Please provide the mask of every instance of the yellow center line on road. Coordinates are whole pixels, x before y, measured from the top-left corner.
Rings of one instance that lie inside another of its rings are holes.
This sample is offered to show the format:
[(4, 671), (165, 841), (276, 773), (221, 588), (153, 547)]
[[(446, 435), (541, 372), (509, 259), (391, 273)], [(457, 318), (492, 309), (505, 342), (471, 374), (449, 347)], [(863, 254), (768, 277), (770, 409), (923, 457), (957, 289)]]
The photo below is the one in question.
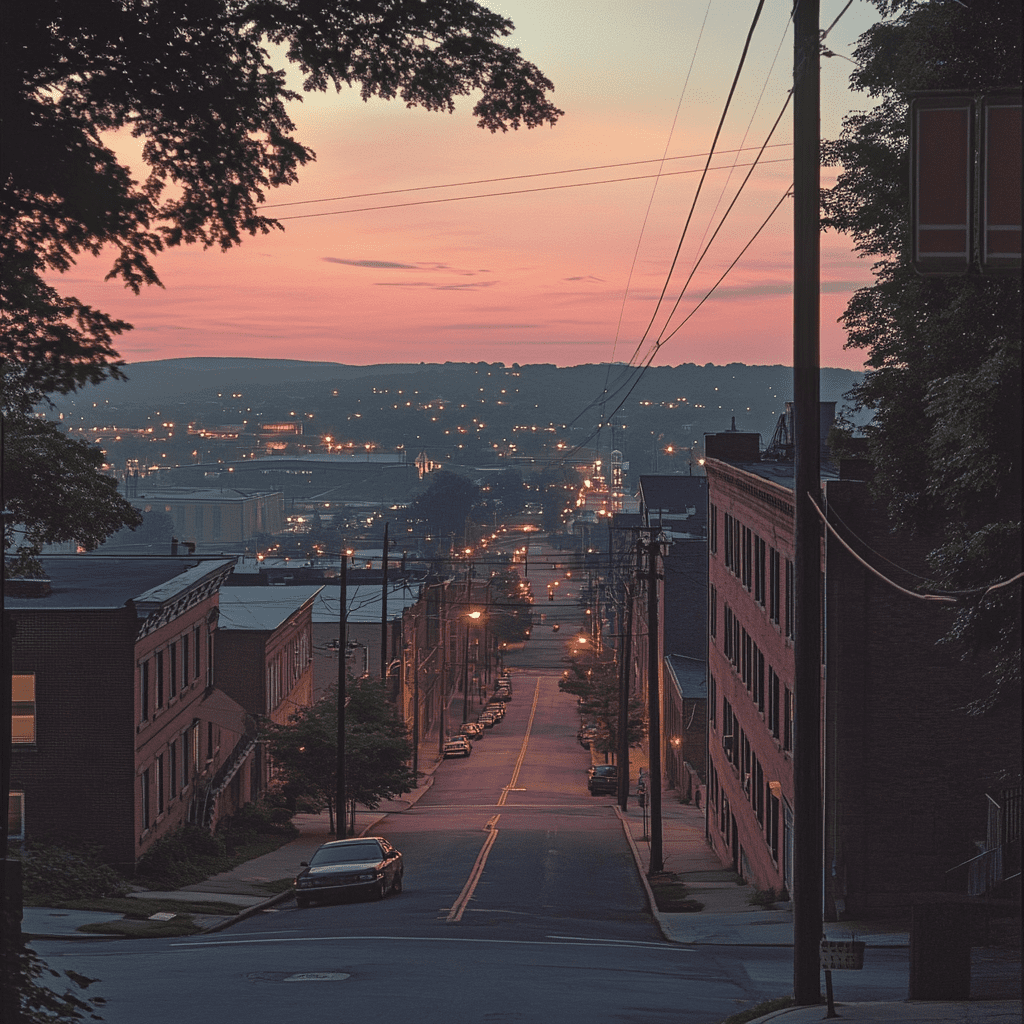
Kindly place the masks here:
[(506, 803), (508, 792), (516, 786), (521, 768), (526, 755), (527, 748), (539, 700), (541, 677), (538, 676), (530, 715), (519, 755), (515, 765), (510, 783), (502, 792), (497, 802), (498, 807)]
[[(490, 852), (498, 835), (497, 823), (501, 814), (496, 814), (490, 818), (485, 827), (489, 833), (477, 857), (469, 877), (458, 898), (450, 909), (445, 923), (458, 923), (461, 919), (483, 872)], [(515, 787), (526, 753), (528, 743), (539, 699), (541, 678), (538, 676), (529, 719), (520, 752), (515, 765), (510, 783), (502, 792), (495, 806), (504, 806), (509, 790)]]
[(489, 833), (475, 862), (468, 880), (458, 898), (450, 909), (445, 923), (456, 923), (460, 921), (482, 873), (490, 851), (498, 835), (498, 830), (496, 826), (500, 816), (496, 814), (490, 818), (485, 827)]

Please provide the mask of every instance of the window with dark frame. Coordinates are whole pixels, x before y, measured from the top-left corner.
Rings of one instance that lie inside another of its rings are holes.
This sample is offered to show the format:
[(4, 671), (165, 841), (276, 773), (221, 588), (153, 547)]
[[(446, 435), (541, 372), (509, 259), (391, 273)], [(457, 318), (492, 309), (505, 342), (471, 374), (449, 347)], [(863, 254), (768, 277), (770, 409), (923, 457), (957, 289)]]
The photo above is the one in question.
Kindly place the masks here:
[(778, 739), (780, 734), (779, 719), (779, 701), (780, 697), (779, 688), (779, 677), (770, 665), (768, 671), (767, 718), (768, 729), (773, 737)]
[(182, 655), (181, 658), (181, 689), (184, 690), (189, 686), (189, 670), (190, 666), (189, 651), (189, 637), (186, 633), (181, 640)]
[(140, 776), (141, 812), (141, 820), (142, 830), (145, 831), (149, 829), (151, 822), (151, 794), (150, 769), (145, 769)]
[(177, 741), (171, 741), (168, 750), (168, 785), (170, 799), (176, 797), (178, 789)]
[(753, 553), (752, 546), (753, 532), (745, 526), (742, 531), (742, 584), (749, 592), (752, 588)]
[(766, 601), (765, 572), (765, 540), (754, 534), (754, 562), (753, 566), (754, 592), (754, 600), (764, 608)]
[(784, 687), (784, 705), (783, 728), (783, 750), (792, 752), (794, 720), (794, 704), (793, 693), (788, 687)]
[(712, 554), (717, 554), (718, 546), (718, 512), (717, 507), (713, 504), (709, 504), (709, 549)]
[(158, 755), (155, 760), (155, 776), (156, 798), (157, 815), (162, 815), (165, 810), (164, 769), (164, 759), (163, 755)]
[(710, 635), (713, 639), (717, 637), (717, 588), (712, 584), (709, 588), (709, 627)]
[(769, 548), (769, 618), (777, 626), (780, 621), (780, 553), (774, 548)]
[(193, 678), (198, 679), (201, 672), (201, 639), (200, 628), (197, 624), (193, 631), (193, 656), (194, 660), (193, 669)]
[(140, 696), (140, 721), (146, 721), (149, 717), (149, 659), (140, 663), (140, 674), (139, 678)]
[(785, 634), (787, 638), (794, 639), (795, 631), (795, 586), (794, 563), (787, 559), (785, 563), (785, 581), (786, 585), (785, 596)]
[(162, 708), (164, 704), (164, 690), (165, 686), (164, 669), (164, 651), (158, 651), (155, 655), (155, 704), (156, 708)]
[(177, 660), (178, 646), (176, 641), (169, 643), (168, 652), (168, 700), (172, 699), (176, 696), (178, 683), (178, 679), (177, 675), (178, 671)]

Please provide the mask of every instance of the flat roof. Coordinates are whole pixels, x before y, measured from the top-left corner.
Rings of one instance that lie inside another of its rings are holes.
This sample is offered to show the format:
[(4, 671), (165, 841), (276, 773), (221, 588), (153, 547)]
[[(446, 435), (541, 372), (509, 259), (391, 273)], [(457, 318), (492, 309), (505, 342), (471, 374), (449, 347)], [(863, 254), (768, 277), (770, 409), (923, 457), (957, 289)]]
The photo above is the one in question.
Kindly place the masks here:
[(16, 610), (94, 610), (123, 608), (129, 600), (142, 605), (159, 604), (171, 599), (211, 575), (228, 570), (235, 563), (233, 558), (192, 556), (118, 556), (80, 554), (43, 556), (40, 560), (51, 583), (50, 595), (25, 599), (5, 594), (5, 607)]
[(219, 607), (218, 628), (232, 630), (273, 631), (321, 591), (323, 586), (256, 587), (225, 587), (220, 590), (218, 599)]

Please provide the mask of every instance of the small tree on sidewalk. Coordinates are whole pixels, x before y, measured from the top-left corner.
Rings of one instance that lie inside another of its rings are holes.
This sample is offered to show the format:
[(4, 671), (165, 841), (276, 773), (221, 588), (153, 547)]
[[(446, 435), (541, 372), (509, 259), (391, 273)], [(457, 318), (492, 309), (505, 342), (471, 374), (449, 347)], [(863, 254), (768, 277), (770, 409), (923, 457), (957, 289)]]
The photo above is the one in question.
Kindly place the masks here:
[[(589, 663), (574, 658), (559, 684), (560, 690), (578, 696), (581, 718), (595, 723), (598, 734), (592, 742), (594, 747), (605, 755), (606, 763), (610, 754), (614, 755), (618, 748), (619, 712), (619, 680), (615, 663), (595, 660)], [(645, 733), (644, 707), (641, 701), (631, 698), (628, 704), (627, 736), (630, 748), (642, 744)]]
[(345, 754), (348, 807), (339, 812), (334, 797), (337, 785), (337, 686), (315, 705), (294, 712), (286, 725), (268, 724), (263, 733), (277, 780), (289, 795), (328, 809), (331, 832), (341, 835), (344, 830), (344, 814), (346, 810), (353, 828), (356, 803), (375, 810), (385, 800), (392, 799), (414, 789), (418, 775), (408, 764), (413, 752), (406, 728), (387, 696), (384, 681), (367, 679), (348, 682), (345, 721)]

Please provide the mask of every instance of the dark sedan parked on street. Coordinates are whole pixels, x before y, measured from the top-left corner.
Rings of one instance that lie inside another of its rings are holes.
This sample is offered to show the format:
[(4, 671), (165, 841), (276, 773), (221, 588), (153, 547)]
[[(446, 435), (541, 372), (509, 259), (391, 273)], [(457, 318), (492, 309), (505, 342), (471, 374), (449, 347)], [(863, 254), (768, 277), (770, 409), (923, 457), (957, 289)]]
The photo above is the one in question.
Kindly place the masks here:
[(616, 794), (618, 790), (618, 778), (617, 767), (613, 765), (594, 765), (588, 771), (588, 789), (591, 795), (602, 793)]
[(363, 837), (325, 843), (316, 850), (309, 862), (301, 862), (304, 869), (295, 879), (293, 885), (298, 907), (307, 907), (312, 900), (320, 900), (352, 893), (373, 896), (381, 900), (390, 892), (401, 893), (403, 886), (404, 867), (402, 854), (381, 837)]

